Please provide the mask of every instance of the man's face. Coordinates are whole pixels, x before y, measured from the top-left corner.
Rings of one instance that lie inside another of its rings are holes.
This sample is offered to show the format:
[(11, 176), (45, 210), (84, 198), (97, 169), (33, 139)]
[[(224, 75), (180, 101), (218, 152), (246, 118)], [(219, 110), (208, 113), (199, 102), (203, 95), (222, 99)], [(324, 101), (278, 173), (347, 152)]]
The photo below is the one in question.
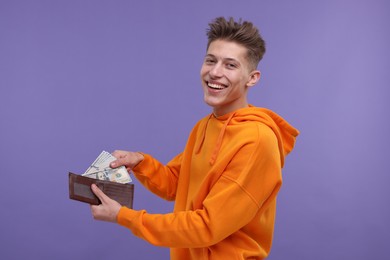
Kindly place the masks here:
[(252, 86), (259, 80), (260, 72), (250, 70), (250, 65), (247, 59), (247, 49), (243, 46), (233, 42), (222, 40), (215, 40), (210, 44), (200, 72), (204, 94), (204, 99), (207, 104), (212, 107), (216, 116), (220, 116), (241, 108), (248, 106), (247, 99), (247, 95), (248, 87)]

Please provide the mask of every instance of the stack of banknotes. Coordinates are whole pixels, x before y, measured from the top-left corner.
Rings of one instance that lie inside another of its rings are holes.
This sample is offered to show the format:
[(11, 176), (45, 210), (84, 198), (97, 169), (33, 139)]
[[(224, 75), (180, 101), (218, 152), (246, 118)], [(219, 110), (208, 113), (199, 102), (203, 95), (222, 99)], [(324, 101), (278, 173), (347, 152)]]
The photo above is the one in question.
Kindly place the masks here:
[(109, 164), (117, 159), (108, 152), (102, 151), (101, 153), (92, 164), (85, 172), (82, 176), (88, 177), (101, 180), (106, 180), (114, 182), (123, 183), (128, 183), (132, 181), (131, 177), (124, 166), (121, 166), (117, 168), (111, 168)]

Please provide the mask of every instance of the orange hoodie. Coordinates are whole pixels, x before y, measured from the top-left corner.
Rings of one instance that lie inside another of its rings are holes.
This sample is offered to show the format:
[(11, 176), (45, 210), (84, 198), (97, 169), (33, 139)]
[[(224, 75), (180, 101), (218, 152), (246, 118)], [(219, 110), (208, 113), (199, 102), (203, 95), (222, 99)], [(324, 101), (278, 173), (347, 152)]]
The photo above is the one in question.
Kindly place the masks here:
[(143, 210), (137, 211), (122, 206), (117, 217), (118, 223), (128, 228), (136, 235), (155, 245), (171, 247), (171, 259), (200, 259), (262, 259), (268, 256), (272, 243), (276, 206), (276, 197), (282, 182), (281, 170), (285, 157), (293, 148), (298, 131), (275, 113), (267, 109), (250, 106), (220, 117), (208, 116), (199, 121), (192, 130), (184, 151), (173, 159), (165, 166), (147, 154), (143, 154), (146, 158), (133, 169), (136, 177), (152, 192), (168, 200), (175, 200), (174, 212), (167, 214), (150, 214)]

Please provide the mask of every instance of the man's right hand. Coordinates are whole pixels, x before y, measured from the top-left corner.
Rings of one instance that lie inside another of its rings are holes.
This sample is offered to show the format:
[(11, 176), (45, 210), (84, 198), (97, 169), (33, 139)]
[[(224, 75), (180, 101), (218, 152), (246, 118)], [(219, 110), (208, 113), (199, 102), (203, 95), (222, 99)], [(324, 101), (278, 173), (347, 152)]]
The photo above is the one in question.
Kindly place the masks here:
[(144, 157), (141, 153), (128, 151), (116, 150), (112, 153), (113, 156), (117, 158), (117, 160), (113, 161), (110, 165), (111, 168), (116, 168), (121, 166), (125, 166), (128, 172), (129, 171), (131, 170), (144, 159)]

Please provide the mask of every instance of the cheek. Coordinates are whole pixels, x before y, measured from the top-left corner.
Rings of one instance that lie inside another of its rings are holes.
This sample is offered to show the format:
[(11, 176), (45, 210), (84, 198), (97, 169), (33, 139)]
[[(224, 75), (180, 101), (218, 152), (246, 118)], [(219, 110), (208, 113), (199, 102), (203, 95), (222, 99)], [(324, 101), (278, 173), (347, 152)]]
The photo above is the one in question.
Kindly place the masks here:
[(202, 66), (200, 71), (200, 75), (201, 77), (205, 76), (206, 73), (207, 75), (207, 71), (205, 67), (206, 66)]
[(246, 86), (246, 85), (248, 82), (248, 76), (246, 75), (239, 75), (241, 76), (237, 77), (237, 81), (240, 86)]

